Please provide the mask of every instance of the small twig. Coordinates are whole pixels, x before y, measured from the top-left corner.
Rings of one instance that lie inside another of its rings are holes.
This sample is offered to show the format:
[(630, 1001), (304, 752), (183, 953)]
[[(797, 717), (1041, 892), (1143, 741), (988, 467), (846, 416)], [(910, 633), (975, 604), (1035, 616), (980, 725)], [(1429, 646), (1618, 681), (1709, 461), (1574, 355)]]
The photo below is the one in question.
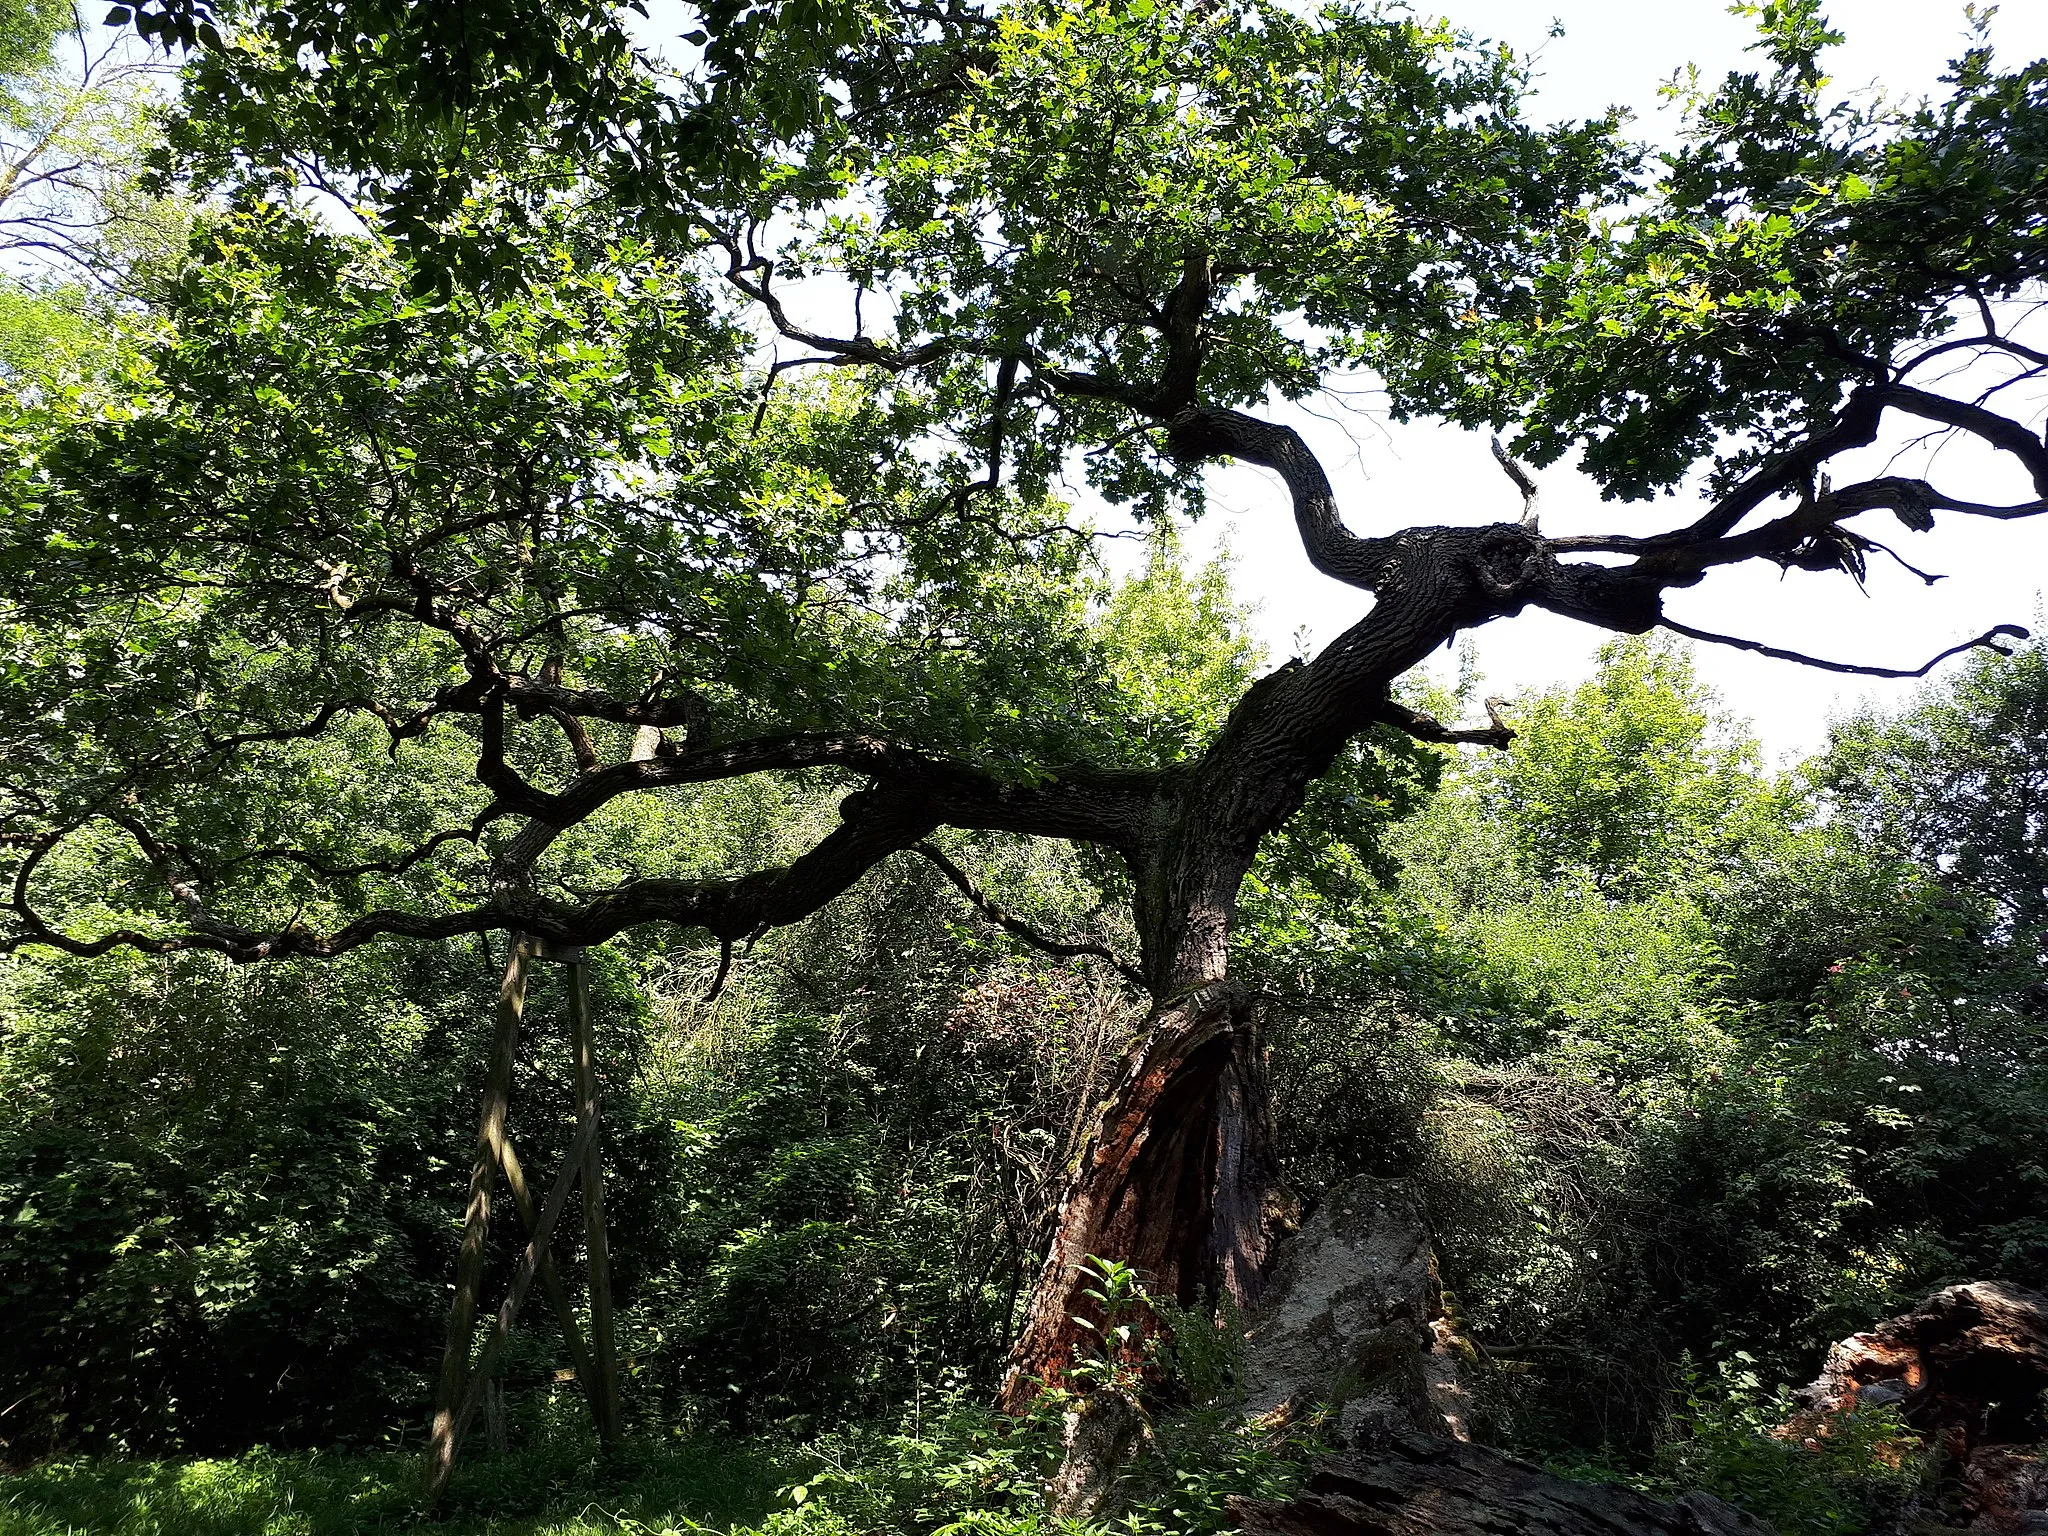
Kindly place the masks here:
[(762, 427), (775, 383), (782, 373), (806, 366), (844, 367), (853, 365), (854, 359), (831, 356), (805, 356), (776, 362), (771, 366), (766, 375), (749, 436), (758, 436)]
[(918, 854), (939, 869), (983, 917), (1005, 931), (1044, 952), (1063, 958), (1090, 956), (1104, 960), (1126, 979), (1142, 989), (1146, 984), (1142, 973), (1122, 960), (1106, 946), (1091, 942), (1063, 942), (1043, 934), (1022, 919), (1004, 911), (976, 888), (967, 874), (934, 846), (921, 842), (910, 846), (908, 851)]
[(1426, 714), (1411, 709), (1392, 700), (1385, 701), (1375, 715), (1378, 720), (1403, 731), (1418, 740), (1434, 744), (1472, 744), (1504, 749), (1512, 742), (1515, 733), (1500, 714), (1505, 701), (1498, 698), (1487, 698), (1484, 702), (1489, 721), (1487, 727), (1450, 727)]
[(1926, 585), (1931, 586), (1946, 578), (1943, 574), (1926, 572), (1907, 561), (1888, 545), (1865, 536), (1864, 541), (1869, 547), (1877, 550), (1889, 557), (1902, 568), (1922, 581)]

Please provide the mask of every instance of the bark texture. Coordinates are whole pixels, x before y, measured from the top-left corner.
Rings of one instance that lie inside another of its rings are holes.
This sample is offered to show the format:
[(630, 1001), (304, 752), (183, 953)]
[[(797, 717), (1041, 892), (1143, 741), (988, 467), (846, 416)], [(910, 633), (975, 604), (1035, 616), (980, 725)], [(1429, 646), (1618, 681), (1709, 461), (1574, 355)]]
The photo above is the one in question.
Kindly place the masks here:
[(1218, 1291), (1247, 1306), (1256, 1301), (1263, 1269), (1281, 1222), (1277, 1160), (1273, 1144), (1265, 1065), (1250, 1004), (1239, 988), (1219, 982), (1156, 1010), (1135, 1047), (1063, 1198), (1056, 1235), (1033, 1293), (1001, 1396), (1005, 1409), (1022, 1410), (1043, 1384), (1060, 1381), (1084, 1332), (1073, 1317), (1094, 1315), (1081, 1270), (1090, 1254), (1118, 1258), (1138, 1269), (1150, 1291), (1189, 1303)]
[(1468, 1441), (1470, 1405), (1463, 1367), (1472, 1354), (1447, 1317), (1430, 1234), (1415, 1189), (1403, 1180), (1361, 1179), (1331, 1189), (1282, 1247), (1246, 1337), (1243, 1377), (1246, 1416), (1276, 1427), (1311, 1411), (1327, 1410), (1340, 1444), (1370, 1444), (1397, 1430)]
[(2048, 1468), (2039, 1449), (2048, 1429), (2042, 1394), (2048, 1387), (2048, 1296), (2001, 1282), (1978, 1282), (1945, 1288), (1911, 1310), (1834, 1345), (1818, 1379), (1799, 1394), (1808, 1411), (1786, 1426), (1786, 1433), (1828, 1434), (1830, 1418), (1864, 1407), (1889, 1404), (1942, 1451), (1955, 1500), (1970, 1529), (2014, 1536), (2048, 1533)]
[(1402, 1432), (1372, 1452), (1345, 1452), (1319, 1467), (1300, 1496), (1286, 1502), (1232, 1499), (1228, 1509), (1235, 1525), (1249, 1536), (1771, 1536), (1767, 1527), (1709, 1495), (1694, 1493), (1675, 1501), (1661, 1501), (1618, 1486), (1571, 1482), (1481, 1447), (1444, 1438)]
[(491, 1058), (488, 1066), (453, 1292), (446, 1327), (443, 1354), (429, 1429), (428, 1486), (438, 1491), (452, 1469), (460, 1435), (458, 1413), (470, 1375), (476, 1305), (482, 1278), (494, 1182), (505, 1157), (507, 1113), (533, 949), (530, 939), (517, 935), (511, 942), (498, 996)]
[(1117, 1475), (1148, 1437), (1151, 1429), (1141, 1406), (1121, 1391), (1107, 1390), (1091, 1394), (1067, 1412), (1063, 1429), (1064, 1460), (1047, 1487), (1048, 1500), (1055, 1514), (1065, 1519), (1092, 1520), (1104, 1514), (1112, 1502)]

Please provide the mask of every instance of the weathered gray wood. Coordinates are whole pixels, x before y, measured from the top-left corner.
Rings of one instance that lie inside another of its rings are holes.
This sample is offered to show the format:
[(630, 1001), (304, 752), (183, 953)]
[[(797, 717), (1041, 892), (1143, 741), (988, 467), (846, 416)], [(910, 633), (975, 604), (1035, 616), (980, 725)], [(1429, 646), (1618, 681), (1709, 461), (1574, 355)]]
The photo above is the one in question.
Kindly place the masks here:
[(493, 1453), (502, 1453), (508, 1449), (505, 1402), (501, 1383), (492, 1378), (484, 1383), (484, 1408), (486, 1444)]
[(1467, 1440), (1470, 1399), (1458, 1367), (1462, 1351), (1447, 1314), (1420, 1193), (1408, 1181), (1358, 1178), (1324, 1192), (1300, 1227), (1282, 1243), (1248, 1330), (1240, 1378), (1246, 1416), (1265, 1422), (1288, 1422), (1311, 1410), (1323, 1409), (1339, 1446), (1390, 1430), (1406, 1429)]
[(592, 1401), (601, 1440), (609, 1449), (622, 1441), (622, 1421), (604, 1209), (599, 1127), (600, 1107), (587, 969), (581, 950), (568, 965), (568, 1007), (575, 1064), (580, 1143), (586, 1144), (583, 1191), (592, 1350), (596, 1380)]
[[(541, 1250), (538, 1261), (538, 1277), (555, 1313), (582, 1388), (595, 1407), (595, 1379), (594, 1364), (564, 1282), (550, 1250)], [(524, 1228), (530, 1238), (537, 1229), (538, 1215), (511, 1137), (507, 1135), (503, 1141), (503, 1170)]]
[(1658, 1500), (1619, 1486), (1572, 1482), (1478, 1445), (1403, 1431), (1370, 1450), (1340, 1454), (1319, 1465), (1298, 1497), (1287, 1501), (1229, 1500), (1229, 1518), (1247, 1536), (1769, 1536), (1768, 1527), (1717, 1499), (1696, 1492), (1674, 1501)]
[(451, 1418), (450, 1445), (446, 1465), (429, 1483), (429, 1498), (438, 1497), (452, 1468), (455, 1453), (483, 1399), (485, 1386), (500, 1363), (518, 1314), (570, 1194), (585, 1167), (588, 1149), (596, 1131), (593, 1124), (580, 1130), (560, 1170), (528, 1244), (519, 1261), (491, 1333), (470, 1376), (467, 1390)]
[(444, 1485), (452, 1467), (457, 1443), (456, 1412), (470, 1375), (470, 1352), (489, 1221), (493, 1184), (503, 1160), (505, 1126), (520, 1026), (524, 1008), (531, 951), (527, 938), (514, 935), (497, 999), (495, 1033), (487, 1074), (455, 1282), (430, 1428), (427, 1485), (435, 1493)]

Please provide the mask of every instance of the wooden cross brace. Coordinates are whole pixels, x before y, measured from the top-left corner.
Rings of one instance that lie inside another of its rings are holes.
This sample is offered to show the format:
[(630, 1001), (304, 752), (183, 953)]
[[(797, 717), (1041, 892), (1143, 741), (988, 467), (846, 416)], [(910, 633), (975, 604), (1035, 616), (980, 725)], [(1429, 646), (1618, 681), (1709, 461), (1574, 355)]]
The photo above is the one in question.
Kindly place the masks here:
[[(504, 1354), (517, 1314), (534, 1279), (538, 1277), (554, 1308), (603, 1443), (610, 1450), (621, 1442), (621, 1420), (603, 1199), (597, 1080), (585, 951), (580, 947), (549, 947), (540, 939), (515, 936), (499, 991), (494, 1041), (485, 1085), (476, 1152), (430, 1434), (426, 1490), (430, 1502), (445, 1488), (459, 1448)], [(568, 978), (568, 1008), (577, 1092), (577, 1132), (544, 1205), (538, 1213), (505, 1125), (531, 960), (550, 959), (564, 964)], [(490, 1335), (472, 1368), (470, 1356), (494, 1183), (502, 1171), (529, 1238)], [(580, 1182), (582, 1186), (593, 1342), (586, 1347), (567, 1291), (550, 1253), (550, 1240), (572, 1190)]]

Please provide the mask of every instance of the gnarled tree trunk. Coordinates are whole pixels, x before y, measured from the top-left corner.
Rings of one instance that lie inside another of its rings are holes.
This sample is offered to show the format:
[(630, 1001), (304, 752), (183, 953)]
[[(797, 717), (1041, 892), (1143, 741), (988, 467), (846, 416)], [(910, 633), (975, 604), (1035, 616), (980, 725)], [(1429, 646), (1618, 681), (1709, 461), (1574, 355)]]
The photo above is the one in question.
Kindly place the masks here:
[(1255, 1299), (1282, 1205), (1263, 1050), (1249, 998), (1230, 982), (1214, 982), (1155, 1007), (1102, 1114), (1095, 1136), (1072, 1177), (999, 1401), (1008, 1411), (1022, 1410), (1041, 1387), (1060, 1380), (1084, 1331), (1073, 1316), (1095, 1316), (1082, 1268), (1090, 1254), (1117, 1258), (1137, 1268), (1150, 1291), (1189, 1303), (1220, 1292), (1247, 1306)]
[[(1246, 1306), (1256, 1301), (1275, 1228), (1284, 1210), (1263, 1053), (1248, 995), (1226, 978), (1238, 893), (1264, 838), (1289, 818), (1350, 737), (1394, 708), (1386, 694), (1391, 680), (1422, 659), (1483, 602), (1475, 576), (1490, 530), (1443, 530), (1445, 546), (1414, 552), (1398, 588), (1313, 664), (1288, 663), (1248, 689), (1201, 760), (1159, 776), (1121, 849), (1135, 879), (1133, 913), (1155, 1002), (1146, 1027), (1072, 1179), (998, 1401), (1013, 1412), (1062, 1376), (1083, 1333), (1075, 1314), (1094, 1320), (1082, 1266), (1091, 1254), (1132, 1265), (1152, 1292), (1187, 1304), (1221, 1293)], [(1295, 493), (1297, 514), (1312, 550), (1336, 524), (1326, 479), (1290, 435), (1274, 438), (1230, 412), (1177, 423), (1176, 443), (1194, 453), (1229, 451), (1280, 470)], [(1348, 547), (1329, 556), (1339, 566), (1358, 553)]]

